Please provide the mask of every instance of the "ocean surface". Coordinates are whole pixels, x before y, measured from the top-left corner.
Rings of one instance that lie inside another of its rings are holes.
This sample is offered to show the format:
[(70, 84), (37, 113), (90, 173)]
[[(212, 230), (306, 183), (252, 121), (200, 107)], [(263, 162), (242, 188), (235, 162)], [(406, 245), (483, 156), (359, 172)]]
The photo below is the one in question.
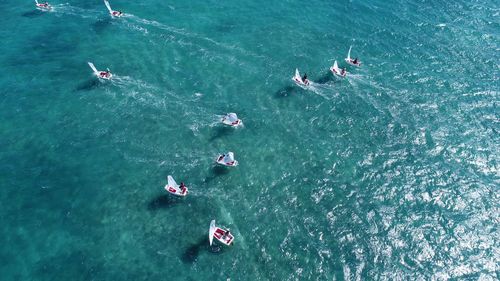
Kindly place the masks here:
[[(500, 2), (491, 0), (447, 1), (403, 0), (335, 1), (261, 0), (111, 1), (112, 7), (127, 14), (124, 18), (111, 19), (102, 1), (50, 1), (54, 8), (50, 13), (36, 10), (32, 1), (1, 0), (0, 5), (0, 169), (0, 280), (499, 280), (500, 270)], [(208, 228), (212, 218), (235, 234), (235, 244), (229, 248), (218, 243), (208, 246)], [(164, 190), (167, 174), (188, 185), (189, 196), (175, 199)], [(214, 160), (219, 153), (233, 151), (240, 165), (233, 168), (215, 167)], [(226, 112), (236, 112), (243, 121), (243, 128), (224, 128), (219, 121)], [(307, 73), (314, 85), (304, 90), (290, 80), (296, 68)], [(115, 76), (111, 81), (98, 81), (87, 65), (88, 60), (101, 69), (109, 68)], [(350, 73), (346, 79), (335, 78), (328, 70), (335, 60)], [(362, 60), (362, 68), (347, 66), (344, 60), (352, 44), (352, 56)]]

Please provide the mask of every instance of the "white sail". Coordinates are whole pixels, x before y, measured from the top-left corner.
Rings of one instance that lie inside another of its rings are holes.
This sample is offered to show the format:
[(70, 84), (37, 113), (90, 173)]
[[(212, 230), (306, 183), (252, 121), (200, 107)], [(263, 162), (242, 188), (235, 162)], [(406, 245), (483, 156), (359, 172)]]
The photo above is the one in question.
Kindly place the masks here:
[(239, 120), (236, 114), (237, 113), (229, 113), (222, 118), (222, 122), (223, 124), (235, 127), (240, 125), (241, 124), (241, 120)]
[(38, 1), (36, 0), (35, 1), (36, 5), (39, 5)]
[(334, 62), (333, 69), (337, 71), (339, 70), (338, 65), (336, 59)]
[(215, 233), (216, 228), (215, 224), (215, 220), (212, 220), (210, 224), (209, 233), (209, 238), (210, 246), (211, 246), (213, 242), (213, 238)]
[(226, 117), (228, 121), (232, 123), (238, 121), (238, 117), (237, 117), (236, 113), (228, 113)]
[(299, 72), (297, 68), (295, 72), (295, 77), (298, 78), (299, 78), (300, 82), (302, 80)]
[(352, 47), (353, 46), (350, 46), (346, 60), (347, 59), (349, 62), (351, 59), (350, 55)]
[(110, 13), (112, 13), (113, 12), (108, 1), (106, 0), (104, 0), (104, 2), (106, 6)]
[(234, 154), (233, 152), (229, 152), (225, 155), (224, 160), (225, 161), (223, 162), (228, 163), (236, 161), (234, 159)]
[(88, 64), (92, 70), (93, 70), (95, 74), (99, 75), (99, 72), (96, 68), (93, 63), (89, 62), (88, 63)]
[(168, 178), (168, 185), (169, 187), (173, 187), (174, 189), (179, 190), (179, 186), (175, 181), (172, 176), (168, 175), (167, 180)]

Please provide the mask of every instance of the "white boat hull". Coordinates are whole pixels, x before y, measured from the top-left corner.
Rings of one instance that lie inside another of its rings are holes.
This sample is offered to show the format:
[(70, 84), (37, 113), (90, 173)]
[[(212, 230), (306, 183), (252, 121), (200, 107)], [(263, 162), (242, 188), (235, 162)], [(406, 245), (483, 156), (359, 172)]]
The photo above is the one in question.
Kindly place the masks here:
[(216, 228), (214, 233), (214, 237), (220, 242), (228, 246), (229, 246), (233, 243), (234, 239), (234, 237), (232, 234), (224, 235), (226, 232), (227, 231), (221, 228), (217, 227)]
[(50, 6), (45, 6), (41, 4), (37, 5), (36, 4), (37, 9), (45, 11), (51, 10), (53, 8), (49, 5)]
[(187, 186), (186, 189), (183, 191), (182, 191), (179, 189), (175, 189), (174, 187), (167, 185), (166, 184), (165, 188), (169, 193), (178, 196), (183, 197), (187, 196), (188, 192)]
[(242, 123), (242, 122), (239, 118), (238, 120), (234, 122), (229, 122), (231, 121), (225, 120), (223, 118), (222, 123), (228, 126), (237, 127), (241, 125)]

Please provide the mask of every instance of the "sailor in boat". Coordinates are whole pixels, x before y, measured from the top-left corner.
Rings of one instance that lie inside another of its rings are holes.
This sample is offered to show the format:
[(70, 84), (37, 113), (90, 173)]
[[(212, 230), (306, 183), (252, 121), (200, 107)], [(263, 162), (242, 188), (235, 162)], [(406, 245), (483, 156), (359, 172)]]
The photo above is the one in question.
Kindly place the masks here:
[(49, 3), (47, 2), (39, 4), (37, 3), (39, 2), (36, 2), (37, 6), (41, 8), (45, 8), (49, 9), (50, 7)]
[(219, 162), (223, 160), (225, 156), (225, 154), (223, 154), (219, 156), (218, 160)]
[(346, 67), (342, 68), (341, 73), (342, 76), (345, 76), (346, 74), (346, 68), (344, 68)]
[(231, 230), (227, 229), (221, 238), (224, 240), (226, 240), (230, 235), (230, 231)]
[(356, 58), (352, 61), (354, 65), (355, 63), (357, 66), (358, 62), (358, 58)]
[(302, 78), (302, 82), (305, 84), (309, 83), (308, 82), (307, 74), (306, 72)]
[(100, 74), (101, 77), (105, 78), (109, 78), (111, 74), (110, 71), (101, 71)]
[(186, 189), (186, 187), (184, 183), (182, 181), (179, 187), (182, 193), (185, 193)]

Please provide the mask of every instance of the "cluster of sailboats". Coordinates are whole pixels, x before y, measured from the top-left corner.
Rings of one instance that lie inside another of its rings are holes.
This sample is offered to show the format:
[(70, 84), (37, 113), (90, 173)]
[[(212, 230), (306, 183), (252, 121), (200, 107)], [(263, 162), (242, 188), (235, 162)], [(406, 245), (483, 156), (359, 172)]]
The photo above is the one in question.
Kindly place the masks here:
[[(214, 237), (218, 241), (225, 245), (231, 245), (234, 240), (234, 236), (231, 234), (229, 229), (225, 229), (216, 225), (214, 220), (212, 220), (209, 229), (209, 241), (212, 246)], [(164, 188), (168, 192), (173, 195), (183, 197), (187, 196), (189, 191), (187, 186), (182, 181), (179, 185), (172, 176), (168, 174), (167, 179), (167, 183)], [(233, 167), (238, 165), (238, 161), (235, 160), (234, 153), (229, 151), (221, 154), (214, 160), (216, 164), (228, 167)], [(242, 120), (238, 118), (237, 113), (228, 113), (221, 119), (221, 123), (227, 126), (234, 127), (238, 127), (243, 125)], [(93, 72), (99, 79), (110, 80), (112, 79), (113, 75), (109, 69), (105, 70), (98, 70), (92, 62), (88, 62), (89, 67), (91, 68)], [(120, 17), (124, 15), (124, 13), (120, 11), (116, 11), (112, 9), (108, 1), (104, 0), (104, 3), (109, 12), (112, 17)], [(48, 11), (52, 9), (52, 6), (47, 2), (43, 3), (39, 3), (38, 0), (35, 0), (36, 8), (44, 11)]]
[[(235, 238), (231, 233), (229, 229), (225, 229), (216, 225), (214, 220), (212, 220), (209, 229), (209, 242), (212, 246), (214, 237), (218, 241), (225, 245), (231, 245)], [(188, 188), (182, 181), (179, 185), (172, 176), (168, 174), (167, 179), (167, 183), (164, 188), (168, 192), (173, 195), (183, 197), (187, 196), (189, 192)], [(218, 155), (214, 162), (218, 165), (229, 167), (234, 167), (238, 165), (238, 161), (235, 160), (234, 153), (230, 151)], [(234, 127), (238, 127), (243, 125), (242, 120), (238, 118), (237, 113), (228, 113), (221, 119), (221, 123), (227, 126)], [(99, 79), (110, 80), (113, 76), (110, 70), (98, 70), (92, 62), (88, 62), (89, 67), (91, 68), (93, 72)], [(292, 79), (298, 86), (309, 86), (311, 83), (307, 77), (307, 75), (301, 76), (297, 68)], [(336, 60), (330, 70), (335, 76), (342, 77), (346, 77), (347, 73), (346, 68), (340, 69)], [(352, 46), (351, 46), (345, 59), (347, 64), (358, 67), (362, 64), (357, 58), (353, 59), (350, 57)], [(120, 11), (116, 11), (112, 9), (108, 1), (104, 0), (104, 3), (109, 12), (112, 17), (121, 17), (125, 14)], [(52, 9), (52, 7), (48, 2), (40, 3), (36, 0), (35, 0), (36, 8), (42, 10), (47, 11)]]
[[(211, 246), (213, 242), (213, 238), (219, 241), (223, 244), (228, 246), (232, 244), (234, 240), (234, 236), (230, 233), (229, 229), (225, 229), (221, 227), (215, 225), (215, 220), (212, 220), (210, 225), (209, 232), (209, 241)], [(164, 188), (168, 192), (173, 195), (177, 196), (184, 197), (188, 195), (188, 188), (182, 181), (180, 186), (170, 174), (167, 178), (167, 183)], [(220, 154), (215, 160), (216, 164), (229, 167), (233, 167), (238, 165), (238, 161), (235, 158), (233, 152), (230, 151), (225, 153)], [(236, 113), (228, 113), (221, 119), (221, 123), (228, 126), (233, 127), (238, 127), (243, 125), (242, 119), (239, 119)]]
[[(307, 78), (307, 75), (301, 76), (298, 69), (296, 69), (295, 74), (292, 78), (292, 79), (297, 85), (302, 86), (307, 86), (311, 85), (311, 81)], [(333, 75), (343, 78), (347, 76), (347, 71), (345, 67), (341, 69), (338, 65), (337, 60), (335, 60), (333, 65), (330, 67), (330, 71), (331, 71)], [(352, 46), (350, 46), (347, 56), (345, 59), (346, 63), (353, 66), (360, 67), (361, 65), (361, 61), (360, 61), (356, 58), (352, 59), (351, 56), (351, 52)]]
[[(209, 241), (212, 246), (214, 237), (218, 241), (225, 245), (230, 245), (234, 242), (234, 237), (229, 230), (215, 225), (215, 220), (212, 220), (209, 229)], [(172, 176), (168, 174), (167, 179), (167, 183), (164, 188), (168, 192), (173, 195), (183, 197), (188, 196), (188, 188), (182, 181), (179, 185)], [(233, 167), (238, 165), (238, 161), (234, 157), (234, 152), (229, 151), (221, 154), (214, 160), (216, 164), (229, 167)], [(222, 124), (232, 127), (238, 127), (243, 125), (242, 120), (238, 118), (237, 113), (227, 113), (221, 120)], [(88, 62), (89, 67), (91, 68), (93, 72), (99, 79), (110, 80), (113, 76), (108, 67), (106, 71), (98, 70), (92, 62)], [(124, 13), (120, 11), (116, 11), (112, 9), (108, 1), (104, 0), (104, 3), (109, 12), (112, 17), (120, 17), (124, 15)], [(36, 8), (44, 11), (48, 11), (52, 9), (52, 7), (48, 2), (40, 3), (36, 0), (35, 1)]]

